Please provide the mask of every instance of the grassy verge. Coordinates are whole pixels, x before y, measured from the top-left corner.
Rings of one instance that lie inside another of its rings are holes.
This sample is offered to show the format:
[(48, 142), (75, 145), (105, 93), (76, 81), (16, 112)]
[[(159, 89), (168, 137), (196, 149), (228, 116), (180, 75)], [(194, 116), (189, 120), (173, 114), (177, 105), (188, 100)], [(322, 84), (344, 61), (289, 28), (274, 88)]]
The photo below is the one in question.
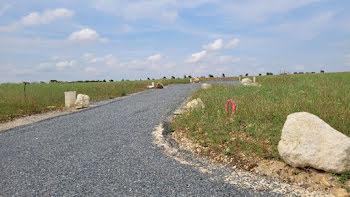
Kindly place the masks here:
[[(206, 105), (205, 109), (196, 110), (191, 113), (187, 113), (174, 119), (172, 126), (174, 130), (182, 132), (189, 139), (205, 148), (204, 154), (211, 155), (221, 155), (226, 156), (247, 162), (255, 163), (262, 158), (281, 160), (277, 150), (277, 146), (280, 139), (282, 128), (287, 116), (292, 113), (304, 111), (309, 112), (318, 116), (329, 124), (334, 128), (350, 137), (350, 73), (330, 73), (328, 74), (293, 75), (283, 76), (271, 76), (257, 77), (257, 82), (261, 84), (261, 87), (237, 87), (221, 85), (216, 85), (212, 88), (207, 90), (200, 90), (192, 95), (193, 98), (201, 98)], [(237, 106), (237, 110), (234, 118), (230, 118), (230, 115), (224, 113), (224, 105), (228, 99), (234, 99)]]
[[(45, 112), (48, 106), (55, 106), (58, 108), (64, 107), (64, 91), (76, 91), (78, 93), (86, 94), (90, 96), (91, 101), (98, 101), (123, 96), (145, 90), (147, 85), (151, 85), (151, 81), (124, 81), (122, 82), (100, 82), (78, 83), (59, 83), (45, 84), (31, 83), (26, 86), (26, 93), (24, 94), (24, 84), (16, 84), (12, 83), (0, 84), (0, 122), (8, 121), (18, 117)], [(163, 80), (156, 80), (153, 82), (161, 82), (165, 85), (176, 83), (189, 83), (189, 79), (167, 79)]]

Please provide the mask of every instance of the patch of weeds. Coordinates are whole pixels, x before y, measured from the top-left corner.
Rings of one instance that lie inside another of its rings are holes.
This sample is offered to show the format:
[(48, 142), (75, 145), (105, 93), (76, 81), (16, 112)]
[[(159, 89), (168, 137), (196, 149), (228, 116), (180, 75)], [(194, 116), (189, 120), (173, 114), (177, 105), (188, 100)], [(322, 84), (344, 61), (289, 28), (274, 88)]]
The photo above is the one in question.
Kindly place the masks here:
[[(147, 80), (141, 81), (124, 81), (104, 83), (96, 81), (89, 81), (44, 83), (31, 83), (26, 86), (26, 94), (23, 94), (23, 83), (0, 83), (0, 123), (3, 122), (10, 121), (15, 118), (40, 113), (47, 111), (47, 106), (55, 106), (59, 108), (64, 106), (64, 91), (76, 91), (77, 93), (81, 93), (89, 95), (91, 101), (99, 101), (127, 95), (133, 93), (139, 92), (147, 89), (147, 85), (151, 82)], [(189, 79), (165, 79), (163, 80), (154, 80), (155, 83), (161, 81), (165, 86), (169, 84), (180, 84), (189, 83)]]
[[(350, 94), (346, 94), (350, 91), (350, 72), (337, 73), (306, 75), (261, 76), (257, 77), (257, 82), (263, 85), (260, 87), (239, 87), (216, 84), (210, 89), (197, 91), (190, 97), (195, 98), (201, 98), (205, 105), (205, 109), (201, 110), (195, 110), (182, 116), (176, 117), (172, 124), (175, 130), (180, 130), (185, 128), (185, 134), (187, 138), (205, 147), (213, 154), (222, 154), (235, 159), (241, 153), (247, 157), (242, 163), (250, 162), (254, 162), (259, 158), (284, 161), (279, 154), (277, 147), (281, 137), (281, 131), (288, 115), (292, 113), (303, 111), (315, 114), (334, 128), (346, 135), (350, 137)], [(237, 109), (233, 118), (228, 111), (226, 114), (224, 107), (228, 99), (234, 99)], [(342, 183), (349, 179), (350, 173), (337, 175)], [(342, 103), (336, 105), (333, 103)]]
[(341, 184), (345, 184), (346, 181), (350, 179), (350, 171), (347, 171), (347, 172), (340, 174), (339, 181)]
[(350, 186), (346, 186), (345, 189), (348, 191), (346, 192), (350, 192)]

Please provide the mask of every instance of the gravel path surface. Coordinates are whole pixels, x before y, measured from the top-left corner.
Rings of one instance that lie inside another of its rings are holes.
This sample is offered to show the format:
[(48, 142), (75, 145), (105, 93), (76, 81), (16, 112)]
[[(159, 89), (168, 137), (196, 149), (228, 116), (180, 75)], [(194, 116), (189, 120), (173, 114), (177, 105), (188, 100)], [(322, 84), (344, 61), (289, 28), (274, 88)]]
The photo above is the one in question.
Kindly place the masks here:
[(53, 118), (28, 125), (11, 129), (0, 133), (0, 196), (63, 196), (84, 195), (93, 196), (100, 195), (133, 196), (252, 196), (263, 195), (257, 191), (245, 190), (219, 180), (212, 179), (212, 175), (200, 172), (190, 165), (183, 164), (163, 154), (163, 150), (152, 143), (153, 141), (152, 132), (159, 123), (167, 119), (176, 108), (188, 97), (190, 93), (198, 88), (200, 84), (187, 84), (185, 85), (171, 85), (164, 89), (147, 91), (128, 97), (123, 98), (83, 111)]

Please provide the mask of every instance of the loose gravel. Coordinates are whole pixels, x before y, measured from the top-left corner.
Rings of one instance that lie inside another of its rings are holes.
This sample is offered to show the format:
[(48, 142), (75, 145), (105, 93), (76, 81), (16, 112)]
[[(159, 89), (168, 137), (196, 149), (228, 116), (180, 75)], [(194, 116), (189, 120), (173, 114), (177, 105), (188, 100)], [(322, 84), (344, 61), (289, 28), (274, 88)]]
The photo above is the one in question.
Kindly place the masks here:
[(184, 85), (171, 85), (161, 90), (154, 89), (110, 102), (79, 112), (52, 118), (31, 124), (0, 132), (0, 196), (94, 196), (98, 195), (133, 196), (252, 196), (269, 195), (258, 191), (243, 189), (223, 181), (215, 179), (211, 174), (200, 172), (190, 165), (183, 164), (165, 155), (162, 148), (157, 147), (153, 142), (152, 132), (159, 123), (167, 119), (178, 106), (188, 97), (190, 93), (198, 88), (201, 84), (186, 84)]

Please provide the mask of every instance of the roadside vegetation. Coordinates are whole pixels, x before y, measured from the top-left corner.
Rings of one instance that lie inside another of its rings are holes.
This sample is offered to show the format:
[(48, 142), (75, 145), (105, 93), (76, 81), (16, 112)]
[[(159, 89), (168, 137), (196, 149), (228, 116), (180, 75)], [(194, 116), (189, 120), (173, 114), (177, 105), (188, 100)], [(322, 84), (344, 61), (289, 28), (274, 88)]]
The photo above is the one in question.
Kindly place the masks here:
[[(90, 82), (86, 83), (82, 82), (67, 83), (63, 82), (57, 83), (32, 83), (24, 85), (24, 83), (10, 83), (0, 84), (0, 122), (5, 122), (20, 117), (49, 111), (48, 106), (54, 106), (59, 109), (64, 107), (64, 91), (76, 91), (78, 95), (80, 93), (89, 95), (91, 101), (99, 101), (127, 95), (145, 90), (147, 85), (151, 85), (151, 82), (160, 82), (166, 85), (177, 83), (189, 83), (189, 79), (163, 79), (161, 80), (133, 81), (109, 82)], [(23, 90), (25, 85), (25, 91)]]
[[(216, 157), (220, 155), (227, 158), (233, 158), (236, 162), (249, 163), (252, 167), (261, 159), (265, 159), (282, 160), (278, 153), (277, 146), (281, 136), (282, 129), (288, 115), (295, 112), (309, 112), (318, 116), (334, 128), (350, 137), (350, 72), (345, 73), (338, 73), (295, 75), (261, 76), (257, 76), (257, 81), (261, 86), (238, 87), (223, 85), (215, 85), (211, 88), (206, 90), (200, 90), (193, 94), (192, 99), (201, 98), (205, 105), (205, 109), (198, 109), (184, 114), (175, 118), (172, 123), (172, 129), (181, 132), (186, 138), (204, 148), (200, 153), (212, 157)], [(233, 118), (231, 118), (230, 113), (225, 113), (224, 108), (225, 104), (228, 99), (233, 99), (236, 103), (237, 109)]]

